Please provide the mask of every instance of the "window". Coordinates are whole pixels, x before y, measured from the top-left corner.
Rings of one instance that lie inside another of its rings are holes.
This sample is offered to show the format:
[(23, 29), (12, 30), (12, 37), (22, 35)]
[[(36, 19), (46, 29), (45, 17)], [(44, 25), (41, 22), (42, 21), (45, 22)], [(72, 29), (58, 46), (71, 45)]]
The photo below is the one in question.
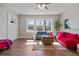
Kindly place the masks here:
[(36, 27), (36, 31), (43, 31), (43, 28), (44, 24), (43, 20), (36, 20), (36, 24), (35, 22)]
[(51, 31), (51, 20), (49, 19), (28, 19), (27, 22), (27, 29), (30, 33), (31, 30), (32, 32), (37, 31)]
[(50, 31), (51, 29), (51, 21), (49, 20), (45, 20), (46, 24), (46, 31)]
[(28, 27), (26, 28), (30, 31), (34, 31), (34, 20), (28, 20), (27, 23)]

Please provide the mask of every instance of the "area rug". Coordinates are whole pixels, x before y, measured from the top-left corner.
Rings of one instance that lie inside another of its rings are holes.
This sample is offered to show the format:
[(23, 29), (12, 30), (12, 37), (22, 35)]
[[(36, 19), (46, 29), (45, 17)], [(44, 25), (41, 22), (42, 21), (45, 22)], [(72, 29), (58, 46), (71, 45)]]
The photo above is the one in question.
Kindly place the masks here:
[(56, 42), (55, 42), (51, 45), (45, 45), (38, 43), (40, 44), (37, 44), (33, 45), (33, 49), (36, 50), (42, 50), (40, 49), (45, 50), (54, 50), (52, 49), (57, 50), (67, 50), (67, 48), (63, 47), (60, 43)]

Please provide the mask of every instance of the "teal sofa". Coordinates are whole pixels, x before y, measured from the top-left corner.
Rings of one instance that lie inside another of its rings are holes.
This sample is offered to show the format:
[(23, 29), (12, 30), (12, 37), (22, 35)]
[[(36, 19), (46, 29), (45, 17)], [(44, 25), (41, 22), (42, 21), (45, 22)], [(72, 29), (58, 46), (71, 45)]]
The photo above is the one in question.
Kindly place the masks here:
[(48, 33), (44, 31), (42, 32), (37, 32), (36, 36), (36, 40), (41, 40), (41, 36), (44, 35), (48, 35)]

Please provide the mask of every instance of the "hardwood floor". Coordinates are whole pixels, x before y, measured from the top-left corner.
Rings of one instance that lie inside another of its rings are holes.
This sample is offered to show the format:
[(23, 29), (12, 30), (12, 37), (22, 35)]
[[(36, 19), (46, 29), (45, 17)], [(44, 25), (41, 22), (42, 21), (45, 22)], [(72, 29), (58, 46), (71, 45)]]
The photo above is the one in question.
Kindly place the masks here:
[(18, 39), (14, 41), (12, 47), (11, 48), (6, 50), (0, 51), (0, 56), (78, 56), (79, 54), (79, 49), (75, 50), (77, 51), (73, 50), (69, 50), (64, 47), (57, 42), (55, 42), (51, 45), (44, 45), (40, 44), (41, 47), (40, 47), (37, 49), (33, 51), (32, 48), (33, 50), (33, 40), (22, 39)]

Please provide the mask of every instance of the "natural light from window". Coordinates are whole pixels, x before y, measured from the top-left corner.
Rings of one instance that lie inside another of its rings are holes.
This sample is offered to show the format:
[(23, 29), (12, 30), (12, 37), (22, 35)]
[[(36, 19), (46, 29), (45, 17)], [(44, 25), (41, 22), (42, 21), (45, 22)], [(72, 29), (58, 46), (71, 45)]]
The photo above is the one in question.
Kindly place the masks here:
[[(25, 44), (28, 45), (38, 44), (42, 44), (42, 42), (40, 41), (36, 42), (33, 40), (27, 40)], [(53, 45), (59, 45), (61, 44), (57, 42), (53, 42)]]
[(27, 31), (29, 32), (42, 31), (51, 31), (52, 29), (52, 23), (51, 25), (52, 20), (50, 19), (43, 19), (39, 18), (41, 19), (27, 19)]

